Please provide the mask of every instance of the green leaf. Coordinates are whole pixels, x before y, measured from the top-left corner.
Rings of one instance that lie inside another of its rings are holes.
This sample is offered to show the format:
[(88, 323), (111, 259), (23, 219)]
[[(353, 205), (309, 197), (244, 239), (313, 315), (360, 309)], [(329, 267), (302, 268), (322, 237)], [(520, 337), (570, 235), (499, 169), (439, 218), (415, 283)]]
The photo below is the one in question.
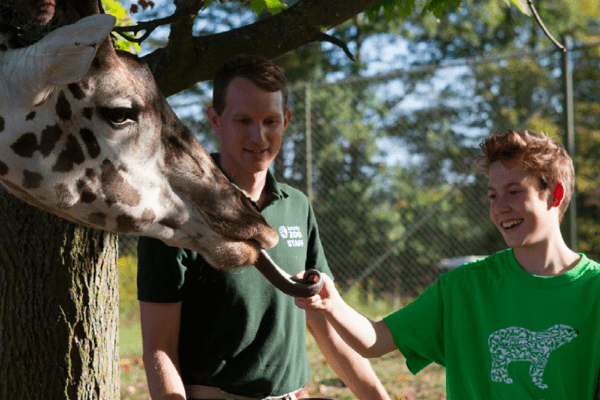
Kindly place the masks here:
[(511, 2), (516, 5), (519, 10), (524, 14), (531, 16), (530, 11), (526, 0), (504, 0), (507, 5), (510, 5), (510, 1)]
[(364, 12), (365, 14), (370, 21), (374, 21), (377, 17), (381, 9), (383, 8), (384, 15), (387, 21), (392, 20), (396, 14), (401, 18), (406, 18), (411, 14), (415, 7), (415, 0), (382, 0)]
[(251, 0), (249, 4), (250, 9), (253, 11), (258, 14), (264, 9), (266, 5), (264, 0)]
[[(122, 6), (118, 0), (102, 0), (103, 7), (107, 13), (116, 17), (117, 21), (116, 26), (128, 26), (134, 24), (131, 18), (128, 14), (126, 9)], [(126, 40), (120, 38), (115, 40), (115, 44), (117, 48), (128, 51), (132, 53), (136, 53), (140, 51), (141, 47), (138, 43), (130, 42)]]
[(249, 6), (254, 12), (258, 14), (262, 12), (265, 8), (273, 15), (277, 14), (283, 11), (286, 5), (279, 0), (251, 0)]
[(443, 16), (448, 13), (448, 5), (451, 4), (458, 9), (460, 6), (461, 0), (428, 0), (428, 1), (423, 10), (422, 15), (423, 15), (428, 11), (432, 12), (437, 19)]

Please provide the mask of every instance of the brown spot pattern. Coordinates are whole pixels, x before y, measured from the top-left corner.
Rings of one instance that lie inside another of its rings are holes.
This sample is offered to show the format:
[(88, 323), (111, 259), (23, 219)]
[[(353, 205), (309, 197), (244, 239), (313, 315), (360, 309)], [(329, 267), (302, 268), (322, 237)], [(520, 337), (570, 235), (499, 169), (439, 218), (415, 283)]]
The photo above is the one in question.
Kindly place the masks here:
[(41, 134), (41, 138), (39, 150), (45, 158), (51, 153), (54, 147), (62, 135), (62, 130), (56, 125), (51, 126), (46, 126)]
[(91, 130), (83, 127), (80, 131), (80, 135), (87, 149), (89, 156), (94, 159), (100, 155), (100, 146), (94, 134)]
[(99, 212), (94, 212), (89, 215), (87, 219), (92, 225), (100, 227), (104, 227), (106, 224), (107, 215), (105, 213)]
[(68, 88), (76, 100), (81, 100), (85, 98), (85, 94), (77, 83), (72, 83), (68, 85)]
[(96, 172), (92, 169), (90, 168), (86, 168), (85, 174), (86, 176), (91, 182), (95, 182), (97, 177), (97, 176)]
[(4, 163), (5, 162), (0, 161), (0, 176), (3, 176), (7, 174), (9, 170), (8, 166)]
[(75, 164), (81, 164), (85, 159), (82, 148), (77, 140), (73, 135), (69, 135), (66, 143), (65, 148), (59, 155), (57, 160), (55, 164), (52, 168), (53, 171), (58, 172), (68, 172), (73, 169)]
[(132, 206), (136, 206), (140, 204), (141, 200), (141, 195), (135, 188), (125, 181), (113, 164), (110, 160), (106, 159), (101, 166), (100, 182), (105, 196), (106, 203), (110, 206), (116, 203), (120, 203)]
[(96, 195), (90, 188), (87, 183), (83, 180), (79, 180), (77, 183), (77, 188), (80, 194), (81, 201), (84, 203), (91, 203), (96, 200), (97, 196)]
[(27, 158), (31, 158), (38, 147), (36, 134), (32, 133), (26, 133), (18, 137), (20, 138), (10, 146), (14, 153), (22, 157)]
[(65, 95), (64, 91), (60, 91), (57, 101), (56, 106), (56, 112), (60, 119), (65, 121), (70, 120), (72, 113), (70, 104)]
[(141, 222), (144, 224), (149, 224), (153, 222), (156, 219), (156, 215), (152, 209), (146, 208), (145, 208), (142, 214), (142, 218)]
[(30, 189), (32, 189), (39, 188), (43, 179), (42, 175), (38, 173), (29, 171), (24, 169), (23, 174), (23, 179), (22, 184), (23, 188)]
[(87, 108), (83, 108), (82, 113), (83, 116), (89, 120), (91, 120), (93, 116), (93, 108), (91, 107), (85, 107)]
[(117, 226), (117, 231), (127, 233), (136, 231), (138, 228), (134, 218), (128, 215), (122, 214), (124, 215), (120, 215), (116, 218)]
[(34, 111), (30, 112), (26, 117), (26, 121), (30, 121), (34, 119), (36, 115), (36, 112)]
[(166, 218), (159, 221), (158, 222), (159, 224), (171, 229), (176, 230), (181, 225), (173, 218)]

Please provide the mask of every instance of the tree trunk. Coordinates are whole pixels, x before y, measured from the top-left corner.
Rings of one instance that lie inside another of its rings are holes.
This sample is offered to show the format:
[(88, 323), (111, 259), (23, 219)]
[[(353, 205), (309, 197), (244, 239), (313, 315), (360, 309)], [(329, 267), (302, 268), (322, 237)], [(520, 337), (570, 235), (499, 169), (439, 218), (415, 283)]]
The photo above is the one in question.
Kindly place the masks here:
[(0, 188), (0, 399), (119, 399), (118, 326), (117, 235), (82, 227), (66, 221), (26, 204)]

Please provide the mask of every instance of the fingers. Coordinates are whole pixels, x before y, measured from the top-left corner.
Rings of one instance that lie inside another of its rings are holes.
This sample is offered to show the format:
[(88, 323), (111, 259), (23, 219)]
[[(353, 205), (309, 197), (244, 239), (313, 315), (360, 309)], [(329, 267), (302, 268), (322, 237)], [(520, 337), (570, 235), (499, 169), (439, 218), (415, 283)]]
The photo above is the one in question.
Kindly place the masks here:
[[(309, 311), (329, 311), (332, 306), (331, 296), (333, 293), (337, 293), (333, 282), (330, 277), (323, 273), (320, 274), (324, 284), (320, 292), (316, 295), (306, 298), (295, 298), (295, 304), (300, 308)], [(296, 277), (301, 278), (305, 273), (301, 272), (296, 275)]]
[(322, 299), (320, 295), (316, 295), (308, 298), (295, 298), (295, 303), (298, 307), (307, 311), (322, 311), (326, 309)]

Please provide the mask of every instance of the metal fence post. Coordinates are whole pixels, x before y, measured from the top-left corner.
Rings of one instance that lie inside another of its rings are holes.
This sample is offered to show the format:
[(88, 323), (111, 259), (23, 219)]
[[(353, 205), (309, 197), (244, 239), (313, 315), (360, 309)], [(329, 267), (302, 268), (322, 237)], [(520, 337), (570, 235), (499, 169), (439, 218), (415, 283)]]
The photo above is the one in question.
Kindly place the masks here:
[[(575, 168), (576, 151), (575, 142), (574, 119), (573, 88), (573, 76), (572, 65), (570, 57), (571, 39), (569, 35), (563, 35), (562, 38), (566, 50), (562, 54), (562, 64), (563, 86), (564, 95), (563, 102), (563, 112), (564, 128), (566, 144), (566, 150), (571, 157)], [(568, 230), (567, 237), (567, 243), (573, 251), (577, 251), (577, 209), (576, 205), (577, 199), (577, 188), (575, 184), (574, 191), (569, 205), (567, 226)]]
[(306, 175), (307, 195), (312, 202), (313, 198), (312, 177), (312, 136), (311, 113), (311, 89), (310, 84), (305, 84), (305, 123), (306, 145)]

